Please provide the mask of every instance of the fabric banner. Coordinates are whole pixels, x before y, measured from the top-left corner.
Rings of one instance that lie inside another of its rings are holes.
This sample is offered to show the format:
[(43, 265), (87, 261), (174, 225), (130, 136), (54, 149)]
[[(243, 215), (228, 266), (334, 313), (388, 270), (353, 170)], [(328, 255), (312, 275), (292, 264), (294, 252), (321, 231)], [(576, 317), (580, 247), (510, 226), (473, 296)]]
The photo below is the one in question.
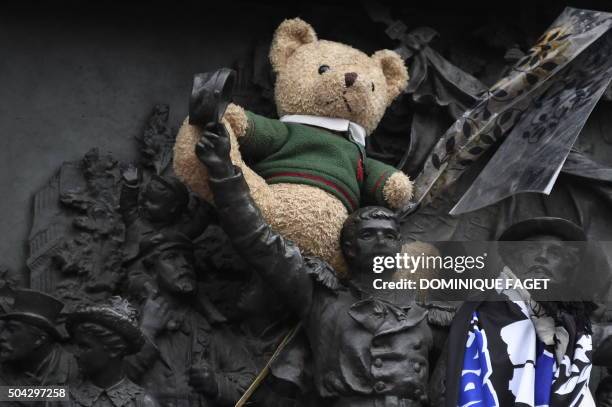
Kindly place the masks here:
[(565, 335), (555, 334), (566, 340), (545, 342), (539, 337), (543, 336), (536, 327), (540, 325), (535, 319), (547, 317), (534, 315), (527, 302), (515, 301), (484, 303), (472, 315), (463, 360), (457, 406), (466, 407), (486, 407), (509, 406), (534, 407), (595, 407), (588, 385), (592, 366), (591, 359), (592, 348), (590, 335), (576, 330), (574, 325), (570, 324), (564, 327), (556, 326), (556, 331), (563, 331)]
[(528, 191), (549, 192), (555, 179), (584, 123), (612, 77), (612, 39), (608, 32), (612, 24), (612, 14), (571, 8), (567, 7), (531, 50), (512, 68), (511, 72), (485, 93), (476, 104), (454, 123), (439, 141), (425, 164), (423, 171), (415, 180), (415, 200), (425, 205), (456, 181), (471, 164), (490, 148), (503, 143), (481, 175), (452, 212), (456, 214), (486, 206), (515, 193)]

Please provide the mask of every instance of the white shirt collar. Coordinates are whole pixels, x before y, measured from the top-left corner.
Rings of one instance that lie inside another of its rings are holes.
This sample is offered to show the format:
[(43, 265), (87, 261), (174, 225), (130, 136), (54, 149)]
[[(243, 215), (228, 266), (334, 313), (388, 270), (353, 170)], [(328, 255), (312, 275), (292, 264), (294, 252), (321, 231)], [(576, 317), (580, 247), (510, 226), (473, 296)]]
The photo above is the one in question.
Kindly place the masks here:
[(365, 147), (366, 132), (364, 128), (358, 124), (345, 119), (310, 115), (285, 115), (280, 118), (281, 122), (297, 123), (315, 126), (341, 132), (347, 132), (351, 141), (363, 147)]

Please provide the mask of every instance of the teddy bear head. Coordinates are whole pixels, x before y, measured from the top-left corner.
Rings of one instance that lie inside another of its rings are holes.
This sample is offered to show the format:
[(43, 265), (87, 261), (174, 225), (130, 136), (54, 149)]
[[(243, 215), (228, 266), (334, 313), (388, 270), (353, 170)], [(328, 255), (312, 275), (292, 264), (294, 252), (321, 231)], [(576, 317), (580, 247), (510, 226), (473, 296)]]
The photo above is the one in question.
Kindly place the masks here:
[(396, 53), (389, 50), (380, 50), (370, 56), (350, 46), (333, 41), (319, 40), (313, 28), (301, 19), (297, 18), (283, 21), (275, 32), (270, 51), (270, 61), (276, 74), (275, 99), (279, 116), (301, 114), (347, 119), (364, 127), (368, 135), (375, 129), (391, 102), (405, 89), (408, 79), (408, 73), (402, 58)]

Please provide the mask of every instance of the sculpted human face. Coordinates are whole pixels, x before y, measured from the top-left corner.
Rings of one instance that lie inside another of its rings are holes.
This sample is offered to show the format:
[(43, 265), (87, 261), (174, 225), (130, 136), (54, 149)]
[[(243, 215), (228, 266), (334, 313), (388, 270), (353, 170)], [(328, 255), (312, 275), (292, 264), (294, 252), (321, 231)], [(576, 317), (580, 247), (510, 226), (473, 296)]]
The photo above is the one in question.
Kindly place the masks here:
[(579, 254), (576, 248), (570, 246), (557, 237), (550, 235), (538, 235), (526, 239), (519, 244), (516, 256), (516, 263), (513, 267), (513, 271), (520, 277), (549, 279), (556, 284), (563, 284), (568, 282), (579, 260)]
[(140, 204), (143, 215), (152, 221), (159, 222), (170, 220), (175, 216), (176, 208), (176, 203), (173, 198), (173, 193), (164, 185), (158, 181), (153, 180), (147, 184), (140, 198)]
[(80, 370), (86, 377), (94, 375), (106, 369), (110, 360), (109, 353), (102, 342), (92, 334), (78, 328), (77, 328), (73, 335), (73, 341), (75, 345), (74, 355), (77, 361)]
[(24, 322), (13, 320), (6, 320), (0, 332), (0, 361), (5, 362), (17, 362), (25, 359), (48, 339), (48, 335), (38, 328), (30, 325)]
[(197, 285), (196, 276), (193, 266), (185, 251), (173, 249), (160, 252), (154, 266), (154, 267), (160, 287), (174, 294), (190, 294), (195, 293)]
[(361, 268), (371, 267), (373, 263), (373, 259), (378, 256), (394, 256), (401, 251), (401, 236), (398, 224), (394, 220), (378, 219), (362, 220), (356, 227), (356, 232), (348, 246), (345, 246), (345, 255), (350, 264), (357, 265)]

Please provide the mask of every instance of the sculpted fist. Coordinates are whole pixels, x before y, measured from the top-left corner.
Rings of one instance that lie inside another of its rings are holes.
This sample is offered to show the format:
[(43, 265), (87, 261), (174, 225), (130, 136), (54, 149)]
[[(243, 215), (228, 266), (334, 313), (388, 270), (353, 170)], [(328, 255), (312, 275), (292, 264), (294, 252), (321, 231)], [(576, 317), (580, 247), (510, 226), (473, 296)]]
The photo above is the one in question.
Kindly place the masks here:
[(208, 169), (211, 175), (215, 178), (223, 178), (234, 174), (233, 165), (230, 158), (230, 150), (231, 148), (229, 136), (223, 124), (216, 125), (215, 123), (209, 123), (206, 127), (199, 141), (196, 145), (196, 154), (198, 158)]
[(136, 184), (138, 183), (140, 179), (140, 175), (138, 170), (134, 165), (130, 164), (128, 166), (124, 168), (121, 174), (123, 179), (126, 183), (131, 185)]
[(196, 391), (214, 397), (218, 394), (218, 386), (214, 370), (205, 362), (197, 366), (192, 366), (189, 372), (189, 383)]

